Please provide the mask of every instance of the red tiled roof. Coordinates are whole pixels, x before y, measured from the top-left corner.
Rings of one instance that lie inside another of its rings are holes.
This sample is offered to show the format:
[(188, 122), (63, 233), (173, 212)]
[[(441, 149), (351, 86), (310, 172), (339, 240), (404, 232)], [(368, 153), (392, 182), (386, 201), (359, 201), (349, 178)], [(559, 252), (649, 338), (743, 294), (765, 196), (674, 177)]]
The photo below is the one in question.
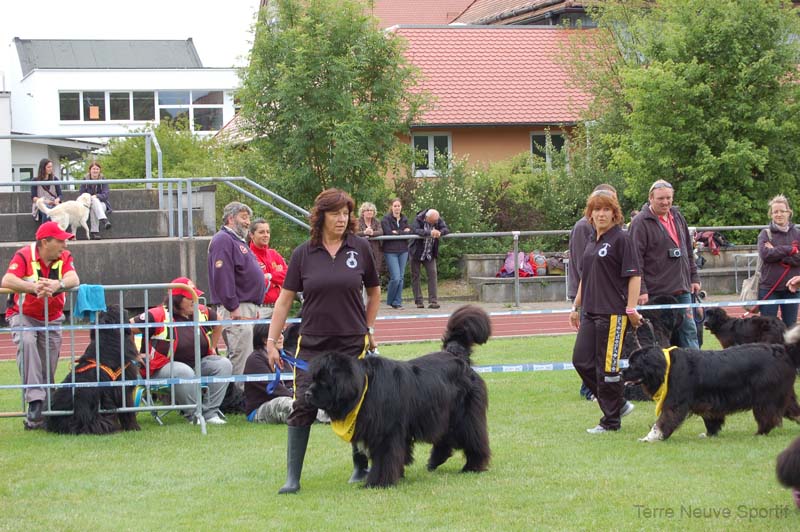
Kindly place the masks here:
[(408, 41), (406, 57), (421, 70), (421, 80), (416, 90), (426, 90), (435, 97), (432, 107), (419, 123), (429, 125), (570, 124), (578, 121), (580, 111), (586, 107), (590, 99), (588, 95), (571, 86), (569, 76), (557, 59), (569, 45), (569, 33), (573, 31), (550, 27), (522, 26), (462, 26), (416, 27), (399, 27), (395, 32)]
[(375, 0), (371, 12), (380, 22), (380, 27), (385, 28), (401, 24), (447, 24), (464, 11), (474, 0)]
[(518, 18), (524, 18), (532, 14), (540, 14), (578, 5), (582, 6), (586, 4), (585, 0), (474, 0), (459, 17), (451, 21), (469, 24), (506, 24)]

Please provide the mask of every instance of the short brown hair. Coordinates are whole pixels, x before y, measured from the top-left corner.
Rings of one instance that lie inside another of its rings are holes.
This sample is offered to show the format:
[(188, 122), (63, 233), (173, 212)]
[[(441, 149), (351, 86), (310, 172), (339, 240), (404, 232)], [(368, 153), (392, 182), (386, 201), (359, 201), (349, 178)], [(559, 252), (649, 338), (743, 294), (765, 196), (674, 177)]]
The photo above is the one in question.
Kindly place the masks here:
[(349, 194), (339, 189), (333, 188), (329, 188), (320, 193), (316, 198), (310, 214), (310, 224), (311, 228), (310, 235), (311, 245), (317, 245), (321, 244), (322, 238), (322, 233), (326, 212), (336, 210), (346, 206), (350, 213), (348, 226), (344, 234), (355, 233), (357, 221), (353, 214), (355, 209), (355, 202)]
[(622, 224), (624, 220), (619, 203), (615, 196), (605, 191), (598, 191), (591, 194), (587, 200), (584, 216), (593, 224), (591, 216), (593, 211), (600, 208), (607, 207), (611, 209), (613, 213), (613, 222), (617, 225)]

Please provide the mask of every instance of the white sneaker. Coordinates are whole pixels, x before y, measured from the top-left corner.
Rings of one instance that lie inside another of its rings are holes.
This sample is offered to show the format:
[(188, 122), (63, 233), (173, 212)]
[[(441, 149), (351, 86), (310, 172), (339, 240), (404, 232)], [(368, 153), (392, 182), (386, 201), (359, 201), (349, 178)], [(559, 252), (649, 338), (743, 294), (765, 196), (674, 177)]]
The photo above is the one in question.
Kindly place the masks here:
[(586, 429), (588, 434), (601, 434), (609, 431), (601, 425), (596, 425), (598, 426), (588, 429)]
[(214, 415), (206, 419), (206, 423), (208, 424), (215, 425), (223, 425), (227, 423), (227, 422), (218, 415)]
[(630, 401), (626, 401), (625, 405), (622, 408), (620, 412), (620, 417), (624, 417), (631, 413), (635, 408), (635, 405)]

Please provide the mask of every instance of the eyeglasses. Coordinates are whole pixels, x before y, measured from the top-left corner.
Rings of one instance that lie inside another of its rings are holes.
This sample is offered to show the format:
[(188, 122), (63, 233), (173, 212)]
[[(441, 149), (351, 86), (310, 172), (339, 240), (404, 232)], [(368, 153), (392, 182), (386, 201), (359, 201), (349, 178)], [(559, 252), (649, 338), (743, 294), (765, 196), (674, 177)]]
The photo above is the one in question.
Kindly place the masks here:
[(669, 182), (662, 180), (660, 180), (653, 183), (649, 190), (650, 193), (657, 189), (666, 188), (673, 189), (673, 187)]

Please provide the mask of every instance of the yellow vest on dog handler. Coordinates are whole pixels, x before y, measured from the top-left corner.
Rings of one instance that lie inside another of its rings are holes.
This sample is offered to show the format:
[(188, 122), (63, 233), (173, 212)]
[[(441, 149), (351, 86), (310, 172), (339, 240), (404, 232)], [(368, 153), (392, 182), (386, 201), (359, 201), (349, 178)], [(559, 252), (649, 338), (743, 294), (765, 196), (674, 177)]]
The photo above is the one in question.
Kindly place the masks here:
[(365, 374), (365, 383), (362, 395), (359, 401), (353, 410), (349, 413), (347, 415), (344, 420), (331, 420), (331, 427), (334, 433), (345, 441), (347, 442), (351, 442), (354, 434), (357, 417), (367, 392), (368, 386), (368, 378)]

